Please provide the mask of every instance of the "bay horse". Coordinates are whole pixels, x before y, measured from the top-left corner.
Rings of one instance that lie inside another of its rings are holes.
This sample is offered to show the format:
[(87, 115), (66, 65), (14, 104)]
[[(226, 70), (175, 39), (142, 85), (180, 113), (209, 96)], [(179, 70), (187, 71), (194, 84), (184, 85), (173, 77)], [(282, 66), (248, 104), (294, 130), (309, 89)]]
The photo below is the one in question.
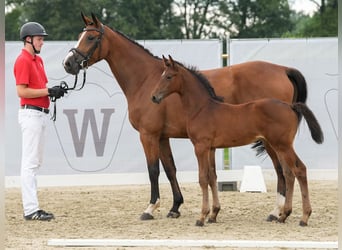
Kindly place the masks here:
[(193, 68), (187, 68), (173, 60), (170, 55), (168, 60), (163, 56), (165, 67), (159, 82), (152, 93), (152, 101), (158, 104), (172, 93), (178, 93), (186, 114), (187, 132), (189, 137), (194, 146), (196, 156), (198, 161), (199, 175), (199, 183), (202, 190), (202, 206), (200, 217), (196, 222), (196, 226), (204, 226), (204, 221), (210, 211), (209, 204), (208, 185), (210, 186), (213, 200), (212, 210), (208, 222), (216, 222), (216, 218), (220, 208), (217, 187), (217, 178), (215, 166), (215, 159), (212, 155), (212, 151), (218, 148), (241, 146), (261, 140), (266, 147), (275, 167), (281, 166), (284, 174), (286, 185), (285, 205), (280, 212), (279, 222), (284, 222), (292, 211), (292, 201), (295, 177), (298, 181), (301, 189), (303, 214), (300, 222), (300, 226), (307, 226), (308, 220), (312, 211), (310, 203), (306, 171), (306, 167), (294, 151), (293, 144), (299, 123), (299, 117), (303, 116), (307, 122), (313, 140), (319, 144), (323, 142), (323, 133), (317, 120), (312, 112), (305, 104), (300, 102), (289, 104), (276, 99), (267, 98), (257, 100), (242, 104), (233, 104), (223, 103), (223, 99), (215, 94), (214, 89), (203, 75)]
[[(164, 69), (162, 59), (155, 56), (142, 46), (118, 31), (112, 29), (101, 23), (93, 13), (90, 18), (81, 13), (85, 26), (79, 37), (76, 46), (69, 51), (62, 63), (67, 73), (77, 75), (80, 70), (88, 67), (101, 60), (105, 60), (109, 65), (111, 70), (127, 99), (129, 118), (132, 125), (139, 133), (146, 158), (151, 188), (150, 204), (140, 217), (142, 220), (153, 219), (153, 212), (160, 204), (159, 185), (158, 181), (160, 172), (159, 165), (160, 160), (171, 185), (173, 196), (173, 204), (167, 216), (175, 219), (180, 216), (179, 208), (183, 202), (183, 197), (176, 176), (176, 168), (170, 146), (169, 138), (188, 138), (184, 117), (180, 98), (176, 95), (167, 99), (160, 105), (154, 105), (150, 100), (150, 94)], [(305, 79), (301, 73), (296, 69), (260, 61), (254, 61), (221, 68), (201, 71), (211, 82), (217, 93), (223, 96), (226, 102), (237, 104), (261, 98), (270, 97), (276, 98), (289, 103), (296, 102), (305, 102), (307, 97), (307, 88)], [(277, 173), (278, 177), (276, 207), (269, 215), (268, 220), (273, 220), (279, 217), (278, 205), (282, 207), (286, 188), (282, 169), (278, 166)]]

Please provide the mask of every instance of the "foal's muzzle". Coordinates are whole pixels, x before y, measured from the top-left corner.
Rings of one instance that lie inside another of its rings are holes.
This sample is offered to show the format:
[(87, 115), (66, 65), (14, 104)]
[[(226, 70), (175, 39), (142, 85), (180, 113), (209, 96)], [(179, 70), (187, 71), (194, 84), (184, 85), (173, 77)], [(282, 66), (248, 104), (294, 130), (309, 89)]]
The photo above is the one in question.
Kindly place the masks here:
[(163, 98), (158, 97), (154, 95), (151, 97), (152, 102), (157, 103), (155, 104), (160, 104), (160, 103), (162, 99)]

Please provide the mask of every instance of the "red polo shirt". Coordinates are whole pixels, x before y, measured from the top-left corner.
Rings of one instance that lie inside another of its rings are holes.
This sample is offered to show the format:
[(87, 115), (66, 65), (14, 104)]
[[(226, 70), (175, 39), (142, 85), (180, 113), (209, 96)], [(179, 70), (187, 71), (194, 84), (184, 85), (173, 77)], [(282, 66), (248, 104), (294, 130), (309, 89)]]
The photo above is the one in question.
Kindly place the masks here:
[[(23, 84), (28, 85), (29, 88), (37, 89), (41, 89), (46, 88), (47, 82), (48, 82), (44, 67), (43, 61), (41, 57), (37, 55), (33, 56), (26, 50), (23, 48), (21, 54), (17, 58), (14, 67), (14, 73), (16, 80), (16, 85)], [(42, 96), (44, 97), (32, 98), (20, 98), (20, 105), (25, 105), (25, 104), (37, 106), (45, 108), (49, 108), (50, 101), (48, 96)]]

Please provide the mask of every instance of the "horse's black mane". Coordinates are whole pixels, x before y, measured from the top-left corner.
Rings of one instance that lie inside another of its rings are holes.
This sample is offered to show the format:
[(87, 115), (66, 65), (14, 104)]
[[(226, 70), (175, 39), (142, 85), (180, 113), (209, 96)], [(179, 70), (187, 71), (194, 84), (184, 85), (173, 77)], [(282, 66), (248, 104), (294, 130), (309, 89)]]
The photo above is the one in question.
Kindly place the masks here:
[(214, 89), (207, 78), (194, 66), (190, 66), (186, 67), (182, 64), (178, 62), (177, 63), (182, 66), (186, 69), (198, 79), (199, 81), (205, 88), (211, 97), (215, 100), (220, 102), (224, 102), (224, 98), (220, 96), (217, 96)]
[[(223, 97), (219, 96), (217, 96), (214, 89), (211, 85), (207, 78), (201, 73), (198, 70), (195, 66), (191, 66), (187, 67), (185, 66), (181, 63), (177, 61), (178, 64), (182, 66), (188, 70), (198, 79), (208, 92), (212, 98), (220, 102), (223, 102)], [(141, 48), (145, 51), (150, 55), (155, 58), (162, 60), (160, 57), (154, 55), (147, 49), (143, 46), (120, 31), (119, 31), (108, 26), (111, 30), (120, 35), (134, 44)]]
[(141, 48), (145, 51), (150, 55), (153, 57), (154, 57), (161, 60), (161, 58), (152, 54), (150, 51), (140, 44), (126, 35), (120, 31), (115, 29), (108, 26), (106, 27), (108, 27), (113, 31), (118, 34), (120, 35), (134, 44)]

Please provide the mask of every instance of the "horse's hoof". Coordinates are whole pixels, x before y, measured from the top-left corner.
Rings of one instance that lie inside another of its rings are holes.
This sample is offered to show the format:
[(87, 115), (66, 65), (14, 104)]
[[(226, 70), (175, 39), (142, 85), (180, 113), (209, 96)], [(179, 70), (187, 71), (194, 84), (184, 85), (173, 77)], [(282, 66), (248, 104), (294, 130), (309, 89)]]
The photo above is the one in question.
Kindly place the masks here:
[(307, 223), (301, 220), (299, 224), (299, 225), (303, 227), (309, 225)]
[(150, 214), (148, 213), (143, 213), (140, 217), (141, 220), (151, 220), (155, 218)]
[(198, 220), (196, 222), (196, 226), (198, 226), (203, 227), (204, 225), (204, 223), (202, 221)]
[(216, 219), (209, 218), (208, 221), (208, 223), (216, 223)]
[(279, 219), (274, 215), (270, 214), (267, 218), (266, 220), (269, 222), (276, 221)]
[(167, 218), (179, 218), (180, 216), (180, 212), (175, 212), (171, 211), (167, 214)]

